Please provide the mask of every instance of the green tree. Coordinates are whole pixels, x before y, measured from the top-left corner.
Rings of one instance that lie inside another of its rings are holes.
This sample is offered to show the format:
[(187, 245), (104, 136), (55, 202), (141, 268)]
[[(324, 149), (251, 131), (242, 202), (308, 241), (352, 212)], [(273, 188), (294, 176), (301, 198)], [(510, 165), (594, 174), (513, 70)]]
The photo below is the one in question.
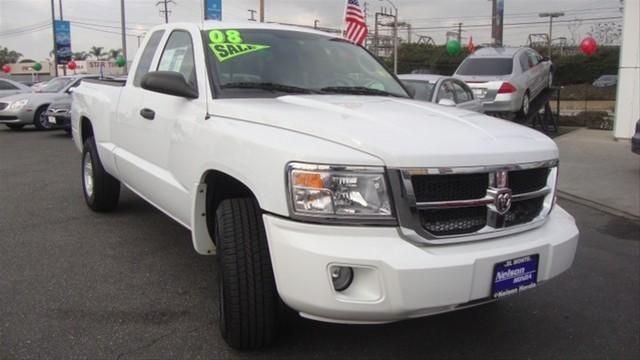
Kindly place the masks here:
[(90, 50), (89, 51), (89, 55), (93, 56), (96, 60), (100, 60), (106, 55), (103, 51), (104, 47), (102, 47), (92, 46)]
[(81, 52), (74, 52), (73, 55), (73, 59), (81, 61), (82, 60), (86, 60), (89, 56), (89, 54), (88, 53), (84, 51), (79, 51)]
[(120, 49), (110, 49), (108, 52), (108, 59), (111, 59), (116, 60), (118, 57), (122, 52), (122, 50)]
[(0, 47), (0, 65), (2, 65), (10, 63), (16, 63), (23, 55), (20, 53), (13, 50), (9, 50), (8, 48), (4, 47)]

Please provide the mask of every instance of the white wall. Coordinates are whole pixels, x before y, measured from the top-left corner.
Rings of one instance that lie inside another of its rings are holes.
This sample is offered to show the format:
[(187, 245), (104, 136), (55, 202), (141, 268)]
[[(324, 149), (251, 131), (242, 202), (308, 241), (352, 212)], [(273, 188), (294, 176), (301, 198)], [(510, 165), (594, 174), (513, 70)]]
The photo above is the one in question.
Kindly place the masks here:
[(640, 0), (625, 0), (624, 5), (624, 16), (623, 35), (620, 59), (620, 66), (618, 76), (618, 83), (616, 101), (616, 115), (614, 129), (614, 137), (617, 139), (628, 139), (632, 137), (635, 131), (636, 120), (640, 119), (640, 26), (639, 22), (640, 16)]

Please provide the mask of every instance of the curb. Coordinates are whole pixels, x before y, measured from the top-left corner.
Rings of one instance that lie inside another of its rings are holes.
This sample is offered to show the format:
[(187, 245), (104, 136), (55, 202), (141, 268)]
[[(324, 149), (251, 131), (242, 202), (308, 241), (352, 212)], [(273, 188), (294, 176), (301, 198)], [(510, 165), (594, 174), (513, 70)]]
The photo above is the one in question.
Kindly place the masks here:
[(634, 221), (640, 221), (640, 216), (635, 215), (631, 213), (621, 210), (613, 208), (609, 206), (584, 198), (570, 194), (560, 190), (556, 190), (557, 197), (562, 199), (572, 201), (591, 208), (607, 213), (611, 215), (625, 218)]

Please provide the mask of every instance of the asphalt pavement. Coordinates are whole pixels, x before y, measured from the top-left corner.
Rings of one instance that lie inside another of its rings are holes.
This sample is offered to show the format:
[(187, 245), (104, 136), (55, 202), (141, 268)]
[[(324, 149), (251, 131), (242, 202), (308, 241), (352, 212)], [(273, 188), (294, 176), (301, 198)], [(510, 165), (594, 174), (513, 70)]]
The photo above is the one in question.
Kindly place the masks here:
[(198, 256), (192, 247), (188, 231), (130, 192), (124, 190), (118, 211), (110, 214), (94, 214), (84, 204), (81, 192), (80, 155), (64, 132), (12, 131), (2, 128), (0, 132), (0, 359), (29, 358), (431, 358), (593, 358), (638, 359), (640, 355), (640, 223), (565, 200), (559, 203), (575, 216), (581, 231), (581, 238), (574, 266), (561, 276), (532, 290), (491, 304), (456, 312), (385, 325), (361, 326), (326, 324), (299, 318), (292, 319), (275, 346), (262, 351), (240, 352), (230, 349), (218, 334), (216, 257)]

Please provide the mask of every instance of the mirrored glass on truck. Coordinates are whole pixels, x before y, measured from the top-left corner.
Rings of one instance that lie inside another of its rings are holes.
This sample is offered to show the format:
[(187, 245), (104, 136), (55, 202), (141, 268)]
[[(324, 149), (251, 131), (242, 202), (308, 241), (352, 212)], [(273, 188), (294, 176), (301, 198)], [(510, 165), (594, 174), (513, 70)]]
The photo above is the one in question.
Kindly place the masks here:
[(370, 95), (385, 95), (409, 97), (406, 91), (391, 74), (372, 56), (364, 49), (339, 38), (333, 38), (321, 35), (296, 31), (253, 29), (216, 29), (203, 31), (203, 35), (207, 48), (208, 63), (216, 83), (222, 90), (222, 97), (246, 97), (248, 93), (264, 96), (280, 96), (282, 92), (297, 93), (340, 93)]
[(512, 74), (513, 62), (512, 58), (466, 58), (456, 72), (456, 75), (497, 76)]

